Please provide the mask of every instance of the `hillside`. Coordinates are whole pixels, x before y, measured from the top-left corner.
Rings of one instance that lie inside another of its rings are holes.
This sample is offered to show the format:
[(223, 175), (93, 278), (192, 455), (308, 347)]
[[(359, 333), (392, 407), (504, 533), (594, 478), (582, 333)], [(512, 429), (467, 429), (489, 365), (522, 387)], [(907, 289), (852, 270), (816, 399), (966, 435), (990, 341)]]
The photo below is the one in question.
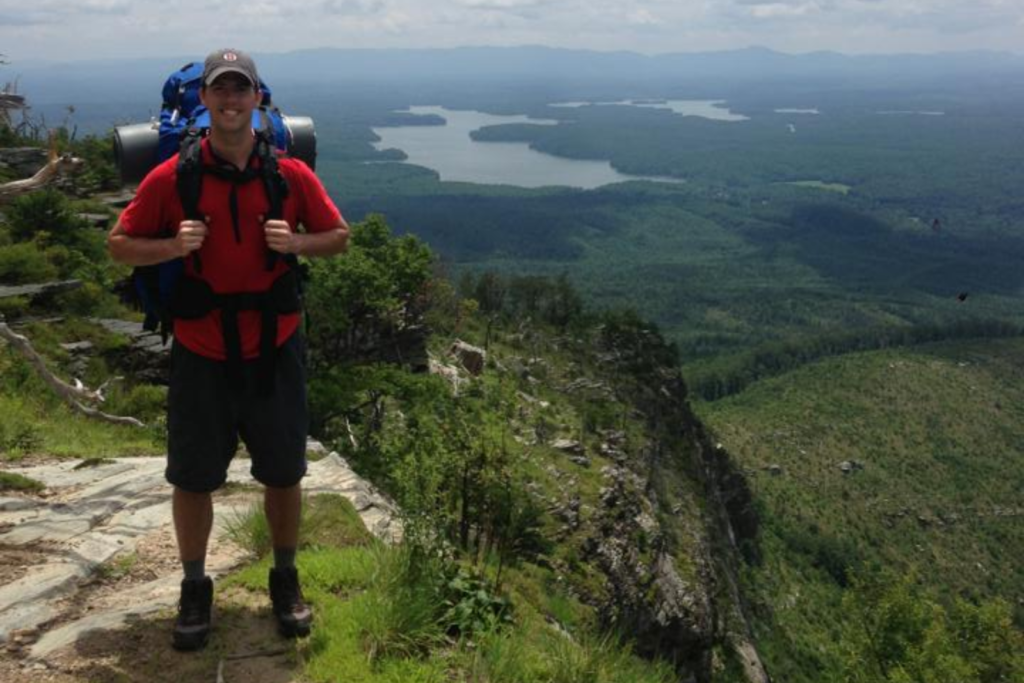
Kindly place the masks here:
[[(734, 540), (756, 539), (757, 526), (745, 485), (690, 411), (675, 352), (654, 327), (630, 313), (591, 314), (566, 279), (488, 277), (455, 285), (434, 273), (435, 257), (414, 237), (394, 237), (381, 217), (353, 225), (352, 247), (346, 257), (312, 263), (307, 299), (311, 402), (316, 434), (398, 504), (404, 533), (401, 545), (367, 554), (364, 531), (306, 540), (304, 567), (354, 561), (356, 577), (311, 571), (311, 597), (325, 620), (313, 641), (287, 645), (297, 677), (329, 681), (360, 663), (358, 680), (621, 681), (721, 680), (764, 679), (746, 626)], [(2, 323), (29, 340), (58, 377), (80, 377), (92, 388), (117, 375), (103, 409), (145, 420), (145, 429), (94, 422), (54, 395), (16, 345), (0, 346), (0, 485), (5, 497), (1, 532), (12, 534), (22, 509), (60, 515), (71, 509), (60, 489), (24, 476), (70, 459), (81, 460), (72, 470), (104, 467), (120, 456), (162, 453), (164, 386), (137, 372), (128, 335), (110, 331), (100, 319), (139, 319), (110, 290), (125, 270), (111, 265), (102, 251), (103, 233), (82, 218), (84, 209), (114, 213), (91, 197), (89, 186), (72, 183), (63, 189), (27, 194), (6, 206), (0, 230), (0, 284), (22, 285), (73, 277), (79, 286), (55, 297), (3, 291)], [(63, 624), (47, 614), (26, 623), (12, 602), (0, 611), (6, 640), (5, 673), (50, 668), (59, 680), (79, 680), (83, 672), (178, 681), (176, 666), (139, 669), (131, 647), (112, 657), (110, 641), (93, 633), (75, 649), (31, 659), (31, 644)], [(107, 595), (127, 588), (153, 560), (136, 550), (81, 562), (74, 576), (98, 582)], [(58, 549), (14, 533), (2, 576), (9, 593)], [(250, 564), (224, 583), (251, 582), (268, 548), (258, 542), (258, 524), (236, 522), (235, 542), (251, 551)], [(163, 613), (128, 624), (127, 640), (159, 642)], [(484, 350), (449, 351), (458, 339), (472, 342)], [(217, 651), (189, 665), (216, 668)], [(112, 501), (73, 500), (76, 505), (110, 508)], [(219, 648), (236, 647), (227, 633)]]
[(1024, 626), (1024, 562), (1018, 549), (1024, 547), (1024, 459), (1024, 339), (932, 343), (914, 348), (855, 353), (819, 361), (779, 377), (759, 381), (735, 396), (697, 406), (697, 411), (747, 472), (762, 518), (764, 564), (749, 571), (745, 583), (750, 598), (759, 604), (756, 632), (769, 669), (782, 681), (812, 681), (841, 675), (842, 634), (850, 625), (850, 615), (840, 607), (854, 577), (884, 570), (915, 577), (924, 593), (949, 606), (957, 597), (976, 602), (999, 597), (1012, 607), (1017, 628)]

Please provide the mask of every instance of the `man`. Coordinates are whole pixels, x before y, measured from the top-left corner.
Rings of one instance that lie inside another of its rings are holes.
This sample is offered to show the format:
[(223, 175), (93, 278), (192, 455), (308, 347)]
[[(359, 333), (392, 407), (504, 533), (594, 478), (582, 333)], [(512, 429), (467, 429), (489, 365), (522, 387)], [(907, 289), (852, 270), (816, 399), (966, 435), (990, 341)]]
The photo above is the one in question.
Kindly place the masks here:
[[(291, 637), (309, 634), (312, 613), (303, 599), (295, 566), (301, 503), (300, 481), (306, 471), (305, 450), (307, 423), (305, 363), (295, 276), (289, 265), (295, 256), (331, 256), (347, 248), (348, 226), (312, 171), (303, 162), (283, 157), (276, 161), (288, 187), (280, 219), (267, 219), (271, 203), (259, 168), (262, 163), (251, 119), (262, 98), (254, 60), (236, 49), (215, 51), (206, 59), (199, 98), (210, 112), (210, 134), (201, 143), (202, 182), (198, 200), (199, 221), (187, 218), (177, 183), (178, 155), (157, 166), (144, 180), (107, 239), (113, 259), (138, 267), (184, 258), (186, 272), (178, 287), (186, 305), (173, 304), (174, 332), (168, 400), (168, 480), (173, 486), (172, 513), (184, 575), (172, 643), (179, 650), (195, 650), (206, 645), (210, 628), (213, 586), (204, 565), (213, 516), (211, 493), (223, 484), (240, 435), (252, 459), (251, 474), (265, 486), (264, 507), (273, 542), (275, 563), (268, 576), (271, 599), (281, 634)], [(294, 231), (302, 223), (305, 233)]]

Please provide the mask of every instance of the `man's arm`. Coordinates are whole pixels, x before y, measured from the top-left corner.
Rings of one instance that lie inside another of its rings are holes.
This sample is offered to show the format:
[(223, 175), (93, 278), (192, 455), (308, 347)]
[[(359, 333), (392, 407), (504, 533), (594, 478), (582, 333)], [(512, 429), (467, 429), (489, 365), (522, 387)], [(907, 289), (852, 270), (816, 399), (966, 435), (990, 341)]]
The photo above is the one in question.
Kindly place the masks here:
[(341, 253), (347, 250), (349, 233), (349, 227), (343, 218), (339, 218), (338, 222), (330, 229), (313, 233), (293, 233), (287, 222), (276, 220), (267, 221), (264, 225), (268, 248), (283, 254), (291, 253), (302, 256), (313, 257), (330, 256)]
[(119, 220), (108, 234), (107, 241), (108, 250), (113, 260), (133, 266), (149, 266), (182, 257), (200, 248), (207, 233), (206, 224), (200, 221), (183, 221), (175, 237), (167, 238), (149, 238), (128, 236)]

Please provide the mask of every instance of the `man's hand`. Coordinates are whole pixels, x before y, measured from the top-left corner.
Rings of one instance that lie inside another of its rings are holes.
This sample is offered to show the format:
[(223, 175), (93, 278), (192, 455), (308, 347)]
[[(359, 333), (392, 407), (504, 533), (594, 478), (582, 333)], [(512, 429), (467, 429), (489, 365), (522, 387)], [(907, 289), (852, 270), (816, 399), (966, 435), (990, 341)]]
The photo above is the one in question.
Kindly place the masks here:
[(297, 254), (299, 249), (300, 236), (292, 232), (291, 227), (288, 222), (281, 220), (267, 220), (264, 224), (264, 229), (268, 248), (276, 252), (283, 254)]
[(192, 252), (200, 249), (208, 232), (208, 228), (205, 221), (189, 220), (185, 220), (180, 223), (178, 232), (175, 237), (175, 241), (177, 249), (181, 256), (185, 256)]

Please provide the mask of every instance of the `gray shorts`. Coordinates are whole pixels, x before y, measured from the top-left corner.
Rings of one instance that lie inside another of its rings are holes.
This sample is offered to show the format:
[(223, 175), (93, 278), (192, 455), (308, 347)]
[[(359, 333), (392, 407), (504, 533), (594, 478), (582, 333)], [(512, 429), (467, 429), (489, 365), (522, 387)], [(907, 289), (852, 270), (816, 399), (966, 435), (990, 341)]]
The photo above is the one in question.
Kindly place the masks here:
[(172, 348), (170, 386), (168, 396), (168, 459), (166, 478), (173, 485), (186, 491), (198, 493), (215, 491), (226, 481), (228, 467), (237, 449), (239, 438), (244, 442), (252, 460), (250, 473), (260, 483), (273, 487), (289, 487), (299, 482), (306, 472), (305, 454), (308, 422), (304, 339), (298, 330), (278, 351), (275, 367), (275, 390), (271, 396), (261, 396), (256, 392), (257, 361), (244, 361), (245, 389), (240, 391), (229, 386), (223, 362), (212, 360), (194, 353), (175, 340)]

